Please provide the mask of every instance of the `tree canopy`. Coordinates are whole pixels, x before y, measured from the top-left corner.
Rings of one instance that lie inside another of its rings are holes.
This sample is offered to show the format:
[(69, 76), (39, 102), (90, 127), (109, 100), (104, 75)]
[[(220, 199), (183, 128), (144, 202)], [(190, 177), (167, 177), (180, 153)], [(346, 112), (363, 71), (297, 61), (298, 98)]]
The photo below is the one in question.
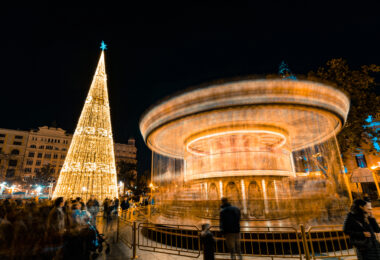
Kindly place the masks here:
[(380, 132), (376, 132), (368, 120), (369, 116), (375, 117), (379, 110), (380, 98), (376, 93), (375, 89), (377, 85), (376, 82), (376, 73), (380, 72), (380, 66), (374, 64), (361, 66), (360, 69), (351, 69), (346, 60), (341, 58), (328, 61), (325, 66), (320, 67), (315, 71), (311, 71), (307, 74), (309, 80), (326, 82), (343, 91), (349, 96), (351, 104), (347, 121), (343, 128), (337, 137), (341, 148), (341, 151), (344, 156), (348, 153), (358, 153), (365, 149), (367, 152), (378, 153), (372, 141), (380, 140)]
[(124, 160), (122, 160), (117, 163), (117, 166), (118, 180), (123, 182), (124, 184), (124, 193), (126, 188), (131, 189), (133, 188), (136, 181), (137, 170), (136, 165), (136, 164), (131, 163)]
[(50, 164), (46, 164), (48, 165), (44, 165), (39, 171), (37, 171), (35, 176), (33, 179), (34, 184), (37, 184), (45, 186), (49, 185), (51, 182), (55, 181), (54, 174), (54, 167)]

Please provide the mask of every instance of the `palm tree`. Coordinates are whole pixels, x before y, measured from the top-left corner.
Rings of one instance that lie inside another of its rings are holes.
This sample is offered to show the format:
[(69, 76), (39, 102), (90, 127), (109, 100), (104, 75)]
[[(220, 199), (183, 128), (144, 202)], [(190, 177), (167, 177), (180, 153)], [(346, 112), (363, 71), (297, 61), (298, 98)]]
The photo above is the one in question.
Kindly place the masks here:
[(118, 180), (124, 182), (124, 187), (123, 194), (125, 194), (125, 192), (126, 188), (131, 189), (134, 185), (136, 181), (137, 171), (136, 164), (128, 162), (124, 160), (122, 160), (117, 163), (117, 168)]

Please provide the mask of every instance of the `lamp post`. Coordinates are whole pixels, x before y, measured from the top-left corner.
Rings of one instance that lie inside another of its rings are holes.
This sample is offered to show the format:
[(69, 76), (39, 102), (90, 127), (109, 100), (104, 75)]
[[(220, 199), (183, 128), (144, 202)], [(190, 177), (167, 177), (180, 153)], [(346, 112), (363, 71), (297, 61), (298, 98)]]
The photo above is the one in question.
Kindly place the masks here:
[(380, 198), (380, 190), (376, 174), (375, 175), (375, 170), (380, 167), (379, 165), (374, 165), (376, 166), (372, 166), (371, 169), (372, 176), (374, 180), (378, 195), (378, 198)]
[(39, 185), (36, 189), (37, 194), (37, 198), (39, 196), (41, 191), (42, 191), (42, 187), (40, 186)]
[(151, 210), (153, 199), (153, 192), (154, 188), (155, 188), (153, 183), (151, 183), (149, 184), (150, 190), (150, 201), (152, 202), (148, 203), (148, 215), (151, 216)]
[(118, 191), (121, 196), (122, 196), (126, 195), (123, 193), (124, 189), (124, 184), (121, 180), (119, 183), (119, 184), (118, 188), (119, 186), (119, 191)]

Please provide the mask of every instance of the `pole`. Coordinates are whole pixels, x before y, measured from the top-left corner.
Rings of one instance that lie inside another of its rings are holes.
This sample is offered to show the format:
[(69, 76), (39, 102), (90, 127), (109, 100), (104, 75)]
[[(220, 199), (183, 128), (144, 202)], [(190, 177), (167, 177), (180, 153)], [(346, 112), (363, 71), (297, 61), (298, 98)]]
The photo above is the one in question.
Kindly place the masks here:
[(346, 185), (350, 200), (351, 205), (353, 201), (353, 199), (350, 186), (349, 181), (347, 175), (348, 174), (343, 173), (344, 180)]
[(116, 242), (119, 242), (119, 234), (120, 230), (119, 232), (120, 226), (120, 221), (121, 216), (119, 217), (118, 215), (117, 218), (117, 223), (116, 238)]
[(310, 260), (311, 259), (310, 257), (309, 248), (307, 242), (306, 234), (304, 225), (302, 223), (300, 226), (302, 238), (302, 241), (304, 250), (305, 258), (306, 260)]
[(346, 185), (347, 190), (349, 195), (351, 205), (353, 203), (353, 199), (351, 190), (350, 186), (349, 181), (345, 172), (344, 164), (343, 161), (340, 149), (339, 144), (337, 140), (336, 136), (334, 136), (335, 140), (335, 142), (338, 152), (338, 156), (341, 164), (344, 181)]
[(152, 149), (151, 156), (151, 178), (150, 182), (152, 183), (153, 179), (153, 164), (154, 166), (153, 161), (153, 151)]
[(375, 173), (372, 169), (371, 171), (372, 175), (375, 183), (378, 195), (378, 198), (380, 198), (380, 190), (376, 174)]
[(136, 259), (138, 258), (137, 255), (137, 235), (136, 237), (137, 231), (137, 223), (135, 220), (133, 223), (133, 243), (132, 248), (133, 252), (132, 259)]

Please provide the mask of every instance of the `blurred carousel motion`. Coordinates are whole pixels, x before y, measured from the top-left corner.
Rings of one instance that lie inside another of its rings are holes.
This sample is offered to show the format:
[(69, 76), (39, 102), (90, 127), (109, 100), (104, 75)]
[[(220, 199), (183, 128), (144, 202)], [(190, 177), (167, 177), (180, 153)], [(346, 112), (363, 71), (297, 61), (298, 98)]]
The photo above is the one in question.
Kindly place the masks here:
[(217, 224), (219, 215), (220, 197), (228, 197), (232, 204), (238, 206), (242, 213), (243, 226), (257, 225), (263, 221), (286, 225), (294, 225), (312, 223), (332, 223), (340, 220), (349, 203), (336, 136), (345, 123), (349, 109), (349, 100), (345, 94), (338, 90), (325, 84), (309, 81), (272, 79), (274, 80), (246, 80), (212, 85), (202, 88), (190, 90), (168, 98), (149, 109), (140, 120), (140, 130), (147, 145), (154, 152), (152, 157), (153, 181), (158, 188), (154, 195), (156, 204), (160, 209), (160, 214), (151, 221), (172, 223), (197, 224), (206, 221)]

